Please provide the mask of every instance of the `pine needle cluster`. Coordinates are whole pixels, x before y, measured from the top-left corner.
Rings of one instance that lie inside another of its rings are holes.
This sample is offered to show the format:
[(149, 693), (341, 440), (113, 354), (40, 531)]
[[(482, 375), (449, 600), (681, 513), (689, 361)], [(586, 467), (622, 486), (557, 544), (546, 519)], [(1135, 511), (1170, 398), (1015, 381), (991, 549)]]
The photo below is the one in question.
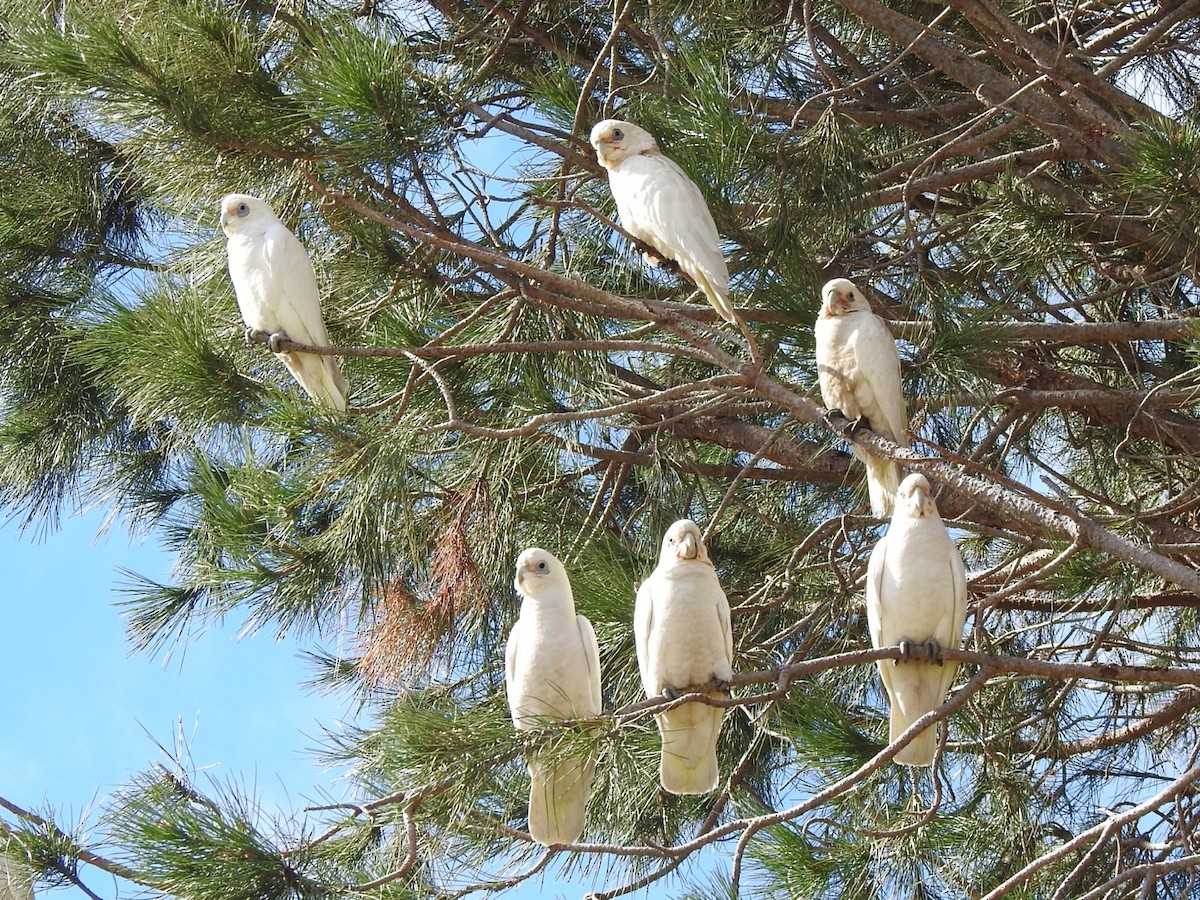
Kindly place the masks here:
[[(348, 800), (276, 821), (243, 790), (157, 769), (136, 778), (90, 830), (72, 830), (5, 800), (0, 845), (43, 885), (89, 883), (96, 867), (176, 898), (459, 897), (496, 894), (552, 873), (607, 899), (645, 888), (694, 897), (1186, 896), (1194, 874), (1196, 764), (1200, 399), (1195, 342), (1197, 221), (1196, 19), (1177, 4), (1098, 5), (838, 2), (492, 3), (409, 0), (79, 0), (66, 5), (0, 0), (0, 501), (26, 525), (50, 528), (61, 514), (96, 503), (156, 537), (176, 556), (165, 584), (127, 573), (123, 608), (133, 649), (158, 654), (223, 621), (299, 636), (312, 647), (316, 682), (360, 698), (361, 720), (327, 737), (329, 757), (350, 770)], [(902, 461), (929, 477), (970, 570), (967, 650), (937, 767), (915, 771), (887, 763), (887, 701), (876, 681), (862, 600), (867, 556), (885, 524), (869, 515), (859, 467), (818, 407), (812, 329), (824, 281), (852, 277), (898, 335), (915, 444)], [(736, 684), (719, 751), (723, 783), (710, 797), (673, 797), (657, 789), (658, 734), (643, 707), (630, 627), (635, 587), (652, 570), (663, 529), (685, 515), (700, 522), (733, 610)], [(312, 257), (331, 340), (353, 390), (348, 415), (313, 405), (262, 344), (246, 344), (227, 271), (216, 201), (236, 190), (267, 199)], [(645, 263), (624, 235), (587, 132), (610, 115), (640, 123), (700, 187), (722, 237), (735, 304), (765, 352), (759, 368), (683, 277)], [(503, 642), (517, 615), (512, 563), (525, 546), (550, 548), (569, 568), (578, 610), (596, 625), (604, 674), (604, 713), (595, 719), (516, 733), (503, 701)], [(598, 755), (584, 846), (543, 852), (528, 837), (526, 753)]]

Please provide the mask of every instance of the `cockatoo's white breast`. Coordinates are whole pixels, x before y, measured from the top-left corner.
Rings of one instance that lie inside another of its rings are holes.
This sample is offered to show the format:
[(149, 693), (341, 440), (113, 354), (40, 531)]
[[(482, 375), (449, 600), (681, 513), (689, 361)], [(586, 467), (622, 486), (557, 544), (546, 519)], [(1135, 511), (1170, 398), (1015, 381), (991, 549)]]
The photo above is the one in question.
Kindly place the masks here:
[(566, 611), (560, 608), (524, 610), (513, 632), (518, 643), (518, 657), (508, 689), (515, 724), (520, 728), (536, 727), (535, 717), (576, 718), (600, 714), (599, 704), (593, 703), (593, 681), (598, 679), (589, 671), (588, 654), (573, 607)]
[[(898, 432), (895, 425), (906, 415), (891, 408), (897, 405), (895, 397), (899, 395), (899, 377), (894, 340), (884, 324), (870, 311), (818, 318), (814, 330), (819, 383), (824, 401), (829, 408), (840, 409), (851, 420), (866, 416), (875, 431), (896, 440), (903, 432), (903, 425)], [(889, 401), (884, 409), (883, 397)]]
[(957, 552), (940, 517), (894, 519), (886, 536), (878, 587), (880, 646), (895, 646), (903, 640), (922, 643), (932, 637), (945, 647), (960, 647), (962, 618), (955, 607), (962, 591), (954, 563)]
[(274, 277), (266, 254), (266, 235), (260, 234), (240, 234), (230, 237), (227, 244), (230, 277), (235, 289), (235, 294), (240, 313), (248, 327), (271, 333), (281, 330), (278, 316), (275, 311), (280, 307), (282, 292), (279, 279)]
[(699, 561), (680, 561), (669, 569), (656, 573), (652, 587), (652, 623), (647, 638), (647, 657), (657, 693), (667, 686), (679, 688), (708, 681), (715, 677), (725, 681), (733, 675), (727, 637), (720, 613), (720, 604), (727, 604), (712, 566)]

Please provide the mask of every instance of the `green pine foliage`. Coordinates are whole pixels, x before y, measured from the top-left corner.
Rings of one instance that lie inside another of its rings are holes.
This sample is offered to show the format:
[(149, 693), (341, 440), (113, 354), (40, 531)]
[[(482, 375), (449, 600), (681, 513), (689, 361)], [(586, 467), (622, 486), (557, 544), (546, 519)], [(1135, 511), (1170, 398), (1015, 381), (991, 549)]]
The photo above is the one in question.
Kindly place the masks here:
[[(160, 654), (223, 622), (299, 637), (311, 646), (315, 682), (358, 698), (359, 719), (326, 735), (328, 758), (349, 771), (347, 802), (277, 817), (240, 786), (208, 784), (197, 772), (147, 770), (78, 830), (3, 802), (0, 843), (43, 887), (92, 883), (96, 867), (175, 899), (496, 896), (549, 875), (596, 896), (875, 898), (1186, 896), (1196, 869), (1192, 770), (1196, 735), (1198, 401), (1194, 334), (1198, 77), (1188, 54), (1200, 27), (1174, 4), (1108, 5), (835, 2), (495, 3), (392, 0), (86, 0), (56, 5), (0, 0), (0, 499), (8, 513), (37, 528), (93, 503), (159, 539), (177, 563), (163, 583), (126, 572), (122, 609), (132, 650)], [(968, 565), (971, 608), (963, 644), (992, 662), (959, 666), (953, 692), (974, 690), (944, 722), (939, 765), (913, 770), (887, 762), (888, 703), (871, 660), (839, 658), (870, 646), (863, 596), (868, 555), (887, 525), (869, 515), (859, 464), (819, 413), (813, 332), (823, 282), (850, 276), (898, 334), (916, 456)], [(684, 516), (697, 520), (732, 606), (736, 679), (718, 750), (722, 782), (713, 795), (675, 798), (658, 788), (659, 735), (644, 700), (631, 627), (636, 586), (653, 570), (665, 527)], [(326, 324), (351, 387), (351, 411), (339, 416), (314, 404), (263, 344), (246, 343), (226, 265), (216, 203), (235, 190), (267, 199), (314, 260)], [(735, 303), (764, 352), (760, 366), (681, 274), (653, 266), (610, 226), (618, 214), (587, 134), (605, 116), (639, 122), (699, 186), (721, 234)], [(504, 643), (519, 610), (512, 563), (530, 545), (556, 553), (600, 642), (605, 711), (598, 717), (516, 733), (504, 699)], [(582, 849), (545, 851), (528, 839), (528, 753), (598, 760)], [(1131, 666), (1169, 668), (1175, 681), (1156, 681)]]

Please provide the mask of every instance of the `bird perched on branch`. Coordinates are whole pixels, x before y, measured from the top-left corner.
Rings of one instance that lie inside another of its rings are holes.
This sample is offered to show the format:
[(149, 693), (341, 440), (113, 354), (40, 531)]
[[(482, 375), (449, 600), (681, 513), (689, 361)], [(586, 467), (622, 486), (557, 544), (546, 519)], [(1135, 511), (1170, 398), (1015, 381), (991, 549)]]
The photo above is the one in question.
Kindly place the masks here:
[(228, 266), (239, 309), (248, 329), (270, 333), (269, 345), (308, 394), (318, 402), (341, 412), (346, 411), (349, 388), (335, 356), (279, 350), (279, 341), (283, 338), (314, 346), (330, 346), (320, 306), (316, 276), (305, 248), (264, 200), (245, 194), (229, 194), (220, 200), (220, 222), (227, 239)]
[[(821, 307), (814, 329), (818, 381), (825, 406), (851, 420), (851, 431), (865, 427), (903, 446), (907, 446), (908, 415), (902, 389), (900, 362), (894, 339), (885, 322), (873, 313), (867, 300), (853, 282), (839, 277), (824, 285)], [(881, 519), (889, 515), (900, 478), (899, 466), (892, 460), (878, 457), (852, 444), (852, 453), (866, 465), (869, 498), (873, 514)]]
[[(696, 524), (687, 518), (673, 523), (663, 538), (658, 566), (637, 591), (635, 610), (635, 642), (641, 678), (648, 697), (677, 697), (685, 688), (714, 681), (727, 682), (732, 676), (733, 644), (729, 606)], [(716, 789), (719, 776), (716, 748), (725, 709), (693, 701), (655, 715), (662, 739), (660, 778), (663, 789), (674, 794), (701, 794)], [(718, 690), (708, 695), (719, 699), (728, 693)]]
[(679, 166), (661, 152), (653, 136), (639, 126), (618, 119), (606, 119), (596, 124), (590, 132), (590, 143), (596, 150), (599, 161), (607, 170), (611, 192), (616, 203), (622, 226), (639, 241), (645, 242), (657, 256), (675, 263), (698, 286), (721, 317), (730, 323), (741, 324), (729, 300), (728, 270), (720, 247), (716, 225), (699, 188)]
[[(521, 613), (507, 640), (505, 667), (506, 692), (514, 726), (521, 731), (546, 727), (550, 720), (570, 720), (599, 716), (602, 703), (598, 641), (588, 618), (576, 614), (568, 575), (560, 560), (541, 548), (523, 550), (517, 560), (515, 586), (522, 599)], [(583, 831), (586, 807), (595, 767), (595, 755), (565, 757), (547, 748), (530, 754), (527, 764), (531, 779), (529, 802), (529, 830), (534, 840), (547, 846), (575, 842)]]
[[(895, 501), (895, 508), (887, 533), (873, 548), (869, 558), (866, 592), (868, 623), (874, 648), (898, 646), (907, 658), (911, 645), (925, 645), (931, 660), (882, 660), (876, 663), (890, 702), (889, 741), (893, 741), (918, 718), (944, 704), (958, 666), (938, 659), (941, 648), (959, 649), (966, 615), (966, 581), (963, 561), (940, 516), (928, 481), (922, 474), (911, 474), (901, 483)], [(913, 767), (932, 764), (936, 747), (936, 727), (926, 728), (895, 756), (895, 762)]]

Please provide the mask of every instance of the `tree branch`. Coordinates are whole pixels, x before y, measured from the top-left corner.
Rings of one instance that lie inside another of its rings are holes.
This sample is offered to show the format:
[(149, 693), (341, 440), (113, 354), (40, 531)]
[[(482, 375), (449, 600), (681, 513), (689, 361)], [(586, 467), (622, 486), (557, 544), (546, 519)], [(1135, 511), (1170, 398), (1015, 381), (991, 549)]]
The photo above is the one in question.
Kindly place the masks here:
[[(902, 661), (900, 647), (884, 647), (844, 652), (769, 669), (735, 673), (728, 681), (686, 686), (676, 698), (657, 697), (626, 704), (610, 714), (619, 725), (650, 714), (660, 714), (688, 702), (697, 702), (717, 707), (742, 706), (784, 696), (797, 678), (835, 669), (887, 660)], [(1029, 658), (988, 654), (975, 651), (945, 647), (939, 651), (943, 660), (977, 666), (993, 675), (1007, 672), (1063, 681), (1081, 679), (1106, 682), (1200, 686), (1200, 668), (1145, 666), (1104, 663), (1071, 663)], [(777, 685), (773, 691), (748, 696), (717, 698), (709, 695), (726, 688), (771, 683)], [(927, 648), (913, 645), (910, 659), (919, 660), (929, 659)]]
[(1106, 842), (1123, 826), (1137, 820), (1180, 795), (1200, 776), (1200, 764), (1196, 764), (1179, 776), (1165, 789), (1149, 799), (1086, 830), (1027, 864), (997, 887), (982, 896), (979, 900), (998, 900), (1019, 884), (1024, 883), (1035, 873), (1075, 850), (1094, 840), (1100, 843)]
[(32, 812), (26, 810), (0, 796), (0, 806), (21, 819), (43, 830), (57, 842), (70, 847), (73, 854), (78, 860), (135, 883), (154, 888), (154, 882), (146, 878), (142, 873), (98, 855), (82, 846), (54, 823)]
[(1151, 713), (1126, 726), (1075, 741), (1047, 745), (1038, 742), (1021, 741), (1016, 744), (1018, 752), (1037, 752), (1055, 759), (1062, 759), (1094, 752), (1123, 744), (1151, 733), (1180, 718), (1200, 706), (1200, 691), (1189, 688), (1180, 692), (1170, 701)]
[[(964, 473), (946, 461), (922, 457), (865, 429), (846, 436), (846, 422), (832, 423), (821, 408), (809, 398), (767, 376), (763, 371), (697, 336), (677, 314), (662, 311), (653, 317), (707, 356), (716, 365), (738, 375), (759, 396), (792, 413), (800, 421), (818, 424), (879, 456), (893, 458), (985, 506), (1047, 534), (1074, 541), (1109, 554), (1200, 594), (1200, 572), (1123, 538), (1082, 515), (1066, 513), (1047, 504)], [(465, 257), (512, 276), (541, 284), (544, 288), (596, 303), (613, 314), (644, 318), (650, 304), (619, 297), (591, 285), (459, 240), (435, 235), (376, 210), (343, 191), (330, 188), (310, 176), (310, 182), (316, 191), (368, 218), (411, 237)], [(870, 3), (874, 0), (853, 0), (857, 3)]]

